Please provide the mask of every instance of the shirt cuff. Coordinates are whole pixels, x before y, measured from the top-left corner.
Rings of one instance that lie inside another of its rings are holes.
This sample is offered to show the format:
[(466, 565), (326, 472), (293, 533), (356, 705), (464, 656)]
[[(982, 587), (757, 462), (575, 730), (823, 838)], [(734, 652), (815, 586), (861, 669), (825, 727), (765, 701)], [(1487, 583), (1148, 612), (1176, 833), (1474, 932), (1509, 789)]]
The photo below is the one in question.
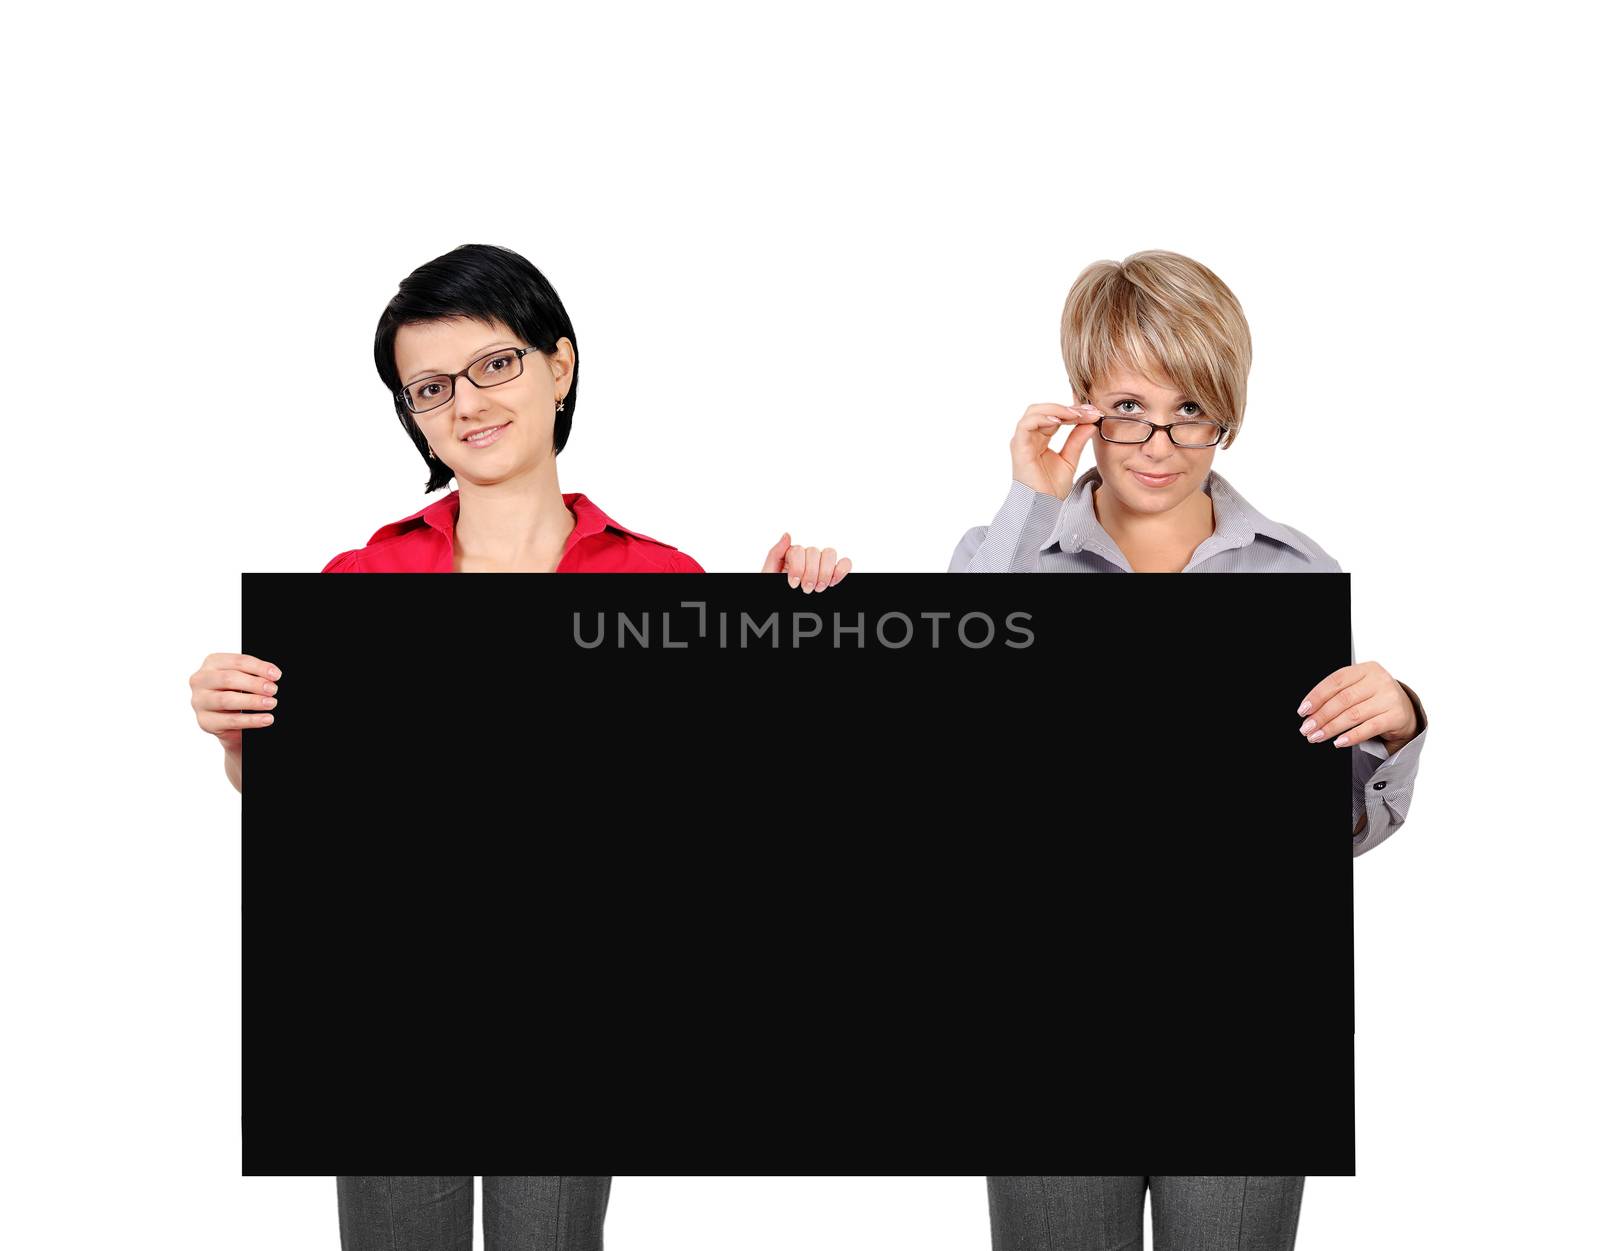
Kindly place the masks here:
[(1385, 754), (1380, 763), (1374, 753), (1357, 762), (1358, 776), (1362, 781), (1362, 797), (1367, 818), (1366, 828), (1353, 838), (1353, 854), (1360, 855), (1384, 841), (1403, 825), (1407, 817), (1428, 727), (1428, 720), (1420, 700), (1412, 689), (1400, 683), (1412, 702), (1418, 718), (1418, 733), (1397, 752)]

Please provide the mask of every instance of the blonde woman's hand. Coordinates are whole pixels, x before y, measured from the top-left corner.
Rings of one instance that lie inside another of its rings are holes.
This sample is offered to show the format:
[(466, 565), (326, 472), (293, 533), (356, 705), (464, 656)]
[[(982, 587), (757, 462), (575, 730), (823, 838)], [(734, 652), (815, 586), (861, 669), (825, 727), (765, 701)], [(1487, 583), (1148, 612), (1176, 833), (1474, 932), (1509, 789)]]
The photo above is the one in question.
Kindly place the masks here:
[(280, 670), (274, 665), (253, 656), (231, 653), (218, 653), (207, 656), (198, 670), (189, 679), (192, 693), (191, 702), (200, 728), (218, 739), (231, 757), (241, 755), (243, 730), (271, 724)]
[(1377, 737), (1392, 755), (1417, 735), (1418, 722), (1414, 705), (1403, 687), (1379, 663), (1368, 661), (1340, 668), (1317, 684), (1298, 708), (1304, 719), (1300, 732), (1312, 743), (1332, 737), (1335, 747), (1347, 747)]
[[(1093, 435), (1095, 428), (1091, 423), (1103, 414), (1091, 405), (1067, 406), (1046, 403), (1030, 405), (1016, 427), (1010, 446), (1014, 479), (1038, 492), (1052, 494), (1064, 500), (1070, 492), (1085, 445)], [(1066, 440), (1058, 451), (1051, 450), (1048, 443), (1063, 426), (1071, 428)]]
[(821, 549), (792, 544), (790, 535), (786, 532), (768, 552), (761, 573), (783, 572), (788, 576), (791, 588), (799, 587), (804, 593), (819, 592), (840, 582), (849, 572), (852, 566), (849, 558), (840, 558), (832, 547)]

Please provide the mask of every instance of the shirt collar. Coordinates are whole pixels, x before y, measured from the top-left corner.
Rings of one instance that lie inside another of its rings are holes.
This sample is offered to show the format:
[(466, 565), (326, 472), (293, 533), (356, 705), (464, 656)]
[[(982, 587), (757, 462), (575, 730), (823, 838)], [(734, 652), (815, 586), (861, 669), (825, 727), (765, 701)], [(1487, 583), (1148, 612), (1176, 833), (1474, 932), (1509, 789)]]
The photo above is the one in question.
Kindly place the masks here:
[[(1248, 546), (1258, 535), (1284, 544), (1315, 561), (1318, 557), (1294, 531), (1263, 516), (1213, 468), (1201, 488), (1212, 498), (1215, 530), (1195, 551), (1192, 563), (1224, 550)], [(1125, 564), (1125, 558), (1095, 516), (1092, 494), (1103, 481), (1097, 466), (1078, 478), (1061, 507), (1057, 523), (1040, 551), (1059, 544), (1062, 552), (1095, 551), (1114, 563)]]
[[(395, 535), (427, 527), (441, 534), (453, 549), (454, 543), (453, 534), (459, 516), (460, 494), (459, 488), (405, 518), (384, 526), (368, 540), (369, 545)], [(615, 522), (582, 493), (563, 493), (563, 502), (574, 517), (575, 523), (563, 547), (562, 556), (583, 539), (610, 529), (635, 538), (656, 541)]]

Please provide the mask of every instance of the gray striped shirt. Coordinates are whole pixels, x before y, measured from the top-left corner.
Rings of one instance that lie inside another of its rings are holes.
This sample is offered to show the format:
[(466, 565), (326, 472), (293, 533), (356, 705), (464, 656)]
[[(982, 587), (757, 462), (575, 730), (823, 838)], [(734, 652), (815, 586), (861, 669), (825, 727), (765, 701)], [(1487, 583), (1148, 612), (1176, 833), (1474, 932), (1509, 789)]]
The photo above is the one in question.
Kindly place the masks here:
[[(963, 537), (952, 558), (948, 572), (995, 573), (1050, 572), (1079, 573), (1133, 572), (1131, 565), (1095, 516), (1092, 493), (1103, 480), (1095, 467), (1078, 478), (1064, 501), (1013, 480), (1005, 502), (989, 527), (973, 527)], [(1214, 469), (1202, 487), (1213, 501), (1214, 532), (1196, 548), (1183, 572), (1222, 573), (1342, 572), (1337, 562), (1302, 532), (1262, 516)], [(1392, 757), (1381, 742), (1369, 739), (1352, 750), (1352, 838), (1353, 855), (1361, 855), (1391, 836), (1405, 822), (1427, 729), (1427, 717), (1415, 692), (1401, 682), (1415, 709), (1419, 726), (1416, 736)]]

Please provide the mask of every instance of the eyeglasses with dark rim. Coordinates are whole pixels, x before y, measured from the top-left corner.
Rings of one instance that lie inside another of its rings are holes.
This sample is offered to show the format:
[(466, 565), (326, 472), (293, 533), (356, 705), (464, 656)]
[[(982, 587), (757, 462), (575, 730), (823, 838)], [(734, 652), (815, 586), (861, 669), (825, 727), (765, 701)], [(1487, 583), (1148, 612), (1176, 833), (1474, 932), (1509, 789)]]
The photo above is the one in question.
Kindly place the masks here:
[[(1165, 431), (1175, 447), (1186, 448), (1204, 448), (1219, 444), (1225, 429), (1218, 423), (1208, 419), (1162, 424), (1128, 416), (1116, 415), (1098, 417), (1093, 423), (1107, 442), (1123, 444), (1141, 444), (1147, 442), (1158, 430)], [(1127, 437), (1138, 433), (1139, 426), (1144, 428), (1140, 437)], [(1108, 434), (1108, 424), (1114, 432)], [(1186, 441), (1193, 438), (1200, 441)]]
[[(496, 349), (476, 359), (459, 373), (431, 375), (406, 385), (397, 395), (414, 415), (444, 406), (453, 399), (456, 379), (462, 377), (481, 389), (502, 384), (521, 376), (523, 370), (522, 357), (538, 349), (527, 347)], [(503, 359), (509, 363), (506, 367), (490, 372), (490, 366)], [(436, 386), (440, 388), (440, 395), (428, 395), (425, 389)]]

